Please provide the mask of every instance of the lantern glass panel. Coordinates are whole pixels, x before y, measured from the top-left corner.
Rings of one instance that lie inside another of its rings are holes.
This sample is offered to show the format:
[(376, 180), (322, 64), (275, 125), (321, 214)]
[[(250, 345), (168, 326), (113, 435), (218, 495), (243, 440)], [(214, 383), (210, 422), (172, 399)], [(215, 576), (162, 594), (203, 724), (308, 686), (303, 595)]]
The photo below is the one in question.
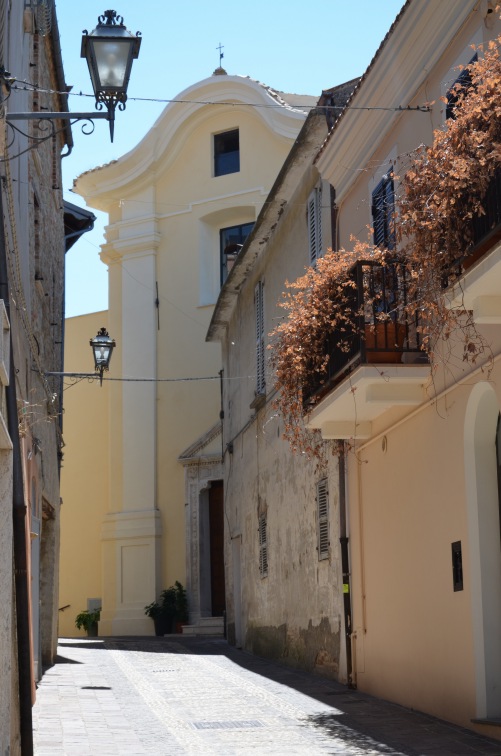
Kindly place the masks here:
[(127, 82), (127, 70), (131, 46), (129, 39), (102, 39), (104, 40), (93, 39), (94, 52), (99, 80), (98, 89), (105, 89), (118, 90), (124, 88)]

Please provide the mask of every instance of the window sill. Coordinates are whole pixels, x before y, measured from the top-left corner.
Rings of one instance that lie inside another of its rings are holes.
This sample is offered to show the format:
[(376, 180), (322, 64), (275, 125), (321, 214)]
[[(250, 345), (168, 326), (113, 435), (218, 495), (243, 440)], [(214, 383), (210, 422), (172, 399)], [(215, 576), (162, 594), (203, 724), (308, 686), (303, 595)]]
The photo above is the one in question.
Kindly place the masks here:
[(250, 409), (253, 409), (257, 411), (263, 407), (265, 405), (266, 401), (266, 394), (264, 393), (258, 393), (260, 394), (256, 394), (254, 399), (251, 403), (250, 405)]

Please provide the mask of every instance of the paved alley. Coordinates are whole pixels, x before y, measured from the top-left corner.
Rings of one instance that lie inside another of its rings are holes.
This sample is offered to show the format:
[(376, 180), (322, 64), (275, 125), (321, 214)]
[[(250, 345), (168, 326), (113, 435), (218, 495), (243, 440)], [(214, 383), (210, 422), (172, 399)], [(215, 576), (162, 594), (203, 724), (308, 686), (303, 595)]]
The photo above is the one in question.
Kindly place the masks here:
[(428, 717), (345, 688), (331, 681), (264, 660), (228, 646), (224, 640), (172, 637), (160, 638), (60, 639), (58, 663), (45, 674), (39, 686), (34, 711), (34, 739), (36, 756), (133, 756), (137, 755), (176, 756), (183, 754), (277, 756), (336, 754), (385, 754), (411, 756), (501, 755), (501, 744)]

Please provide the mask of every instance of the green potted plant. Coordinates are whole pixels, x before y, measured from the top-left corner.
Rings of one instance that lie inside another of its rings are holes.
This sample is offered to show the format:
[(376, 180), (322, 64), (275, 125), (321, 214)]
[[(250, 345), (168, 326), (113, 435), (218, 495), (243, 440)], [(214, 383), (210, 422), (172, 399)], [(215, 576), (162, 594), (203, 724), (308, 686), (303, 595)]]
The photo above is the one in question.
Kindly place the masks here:
[(178, 581), (175, 582), (176, 600), (176, 632), (182, 632), (182, 625), (187, 624), (189, 620), (188, 603), (187, 592), (183, 585)]
[(176, 614), (176, 589), (172, 586), (166, 589), (161, 592), (159, 601), (154, 601), (145, 607), (145, 614), (153, 619), (155, 627), (155, 634), (159, 636), (171, 633), (173, 624)]
[(97, 637), (98, 633), (98, 623), (100, 619), (100, 615), (101, 607), (100, 607), (91, 611), (85, 610), (78, 614), (75, 619), (75, 625), (77, 629), (84, 629), (86, 632), (88, 637)]

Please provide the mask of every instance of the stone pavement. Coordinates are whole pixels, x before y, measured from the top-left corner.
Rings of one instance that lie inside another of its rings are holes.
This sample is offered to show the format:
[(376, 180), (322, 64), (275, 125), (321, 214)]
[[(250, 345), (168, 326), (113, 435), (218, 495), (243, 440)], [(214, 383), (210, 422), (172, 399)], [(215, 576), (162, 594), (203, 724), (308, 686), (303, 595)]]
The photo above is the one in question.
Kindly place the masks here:
[(413, 756), (447, 756), (480, 755), (501, 756), (501, 744), (462, 729), (347, 688), (329, 680), (256, 657), (233, 648), (220, 639), (172, 636), (153, 638), (61, 639), (57, 664), (46, 672), (39, 686), (33, 713), (35, 756), (133, 756), (137, 755), (176, 756), (184, 754), (278, 756), (337, 754), (347, 756), (374, 754)]

